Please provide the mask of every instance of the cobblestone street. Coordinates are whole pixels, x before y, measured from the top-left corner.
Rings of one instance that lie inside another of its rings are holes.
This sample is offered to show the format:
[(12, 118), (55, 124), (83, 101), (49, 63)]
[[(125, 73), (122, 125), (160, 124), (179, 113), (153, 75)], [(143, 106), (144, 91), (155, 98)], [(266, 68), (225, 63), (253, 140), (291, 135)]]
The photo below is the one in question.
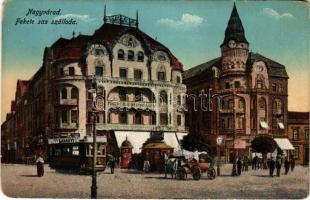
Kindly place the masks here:
[[(190, 175), (186, 181), (170, 179), (164, 179), (162, 174), (149, 173), (145, 174), (132, 170), (124, 170), (116, 169), (115, 174), (110, 174), (108, 169), (104, 172), (98, 174), (97, 178), (98, 194), (98, 198), (257, 198), (304, 198), (308, 195), (309, 181), (309, 169), (301, 166), (296, 167), (294, 172), (278, 177), (270, 178), (268, 175), (268, 170), (260, 170), (244, 172), (240, 177), (230, 177), (232, 165), (226, 165), (222, 167), (222, 175), (213, 180), (208, 180), (205, 173), (200, 181), (194, 181)], [(9, 197), (38, 198), (90, 198), (91, 176), (71, 174), (64, 174), (51, 169), (45, 164), (45, 175), (40, 178), (36, 176), (36, 166), (27, 165), (5, 164), (1, 164), (1, 175), (2, 192)]]

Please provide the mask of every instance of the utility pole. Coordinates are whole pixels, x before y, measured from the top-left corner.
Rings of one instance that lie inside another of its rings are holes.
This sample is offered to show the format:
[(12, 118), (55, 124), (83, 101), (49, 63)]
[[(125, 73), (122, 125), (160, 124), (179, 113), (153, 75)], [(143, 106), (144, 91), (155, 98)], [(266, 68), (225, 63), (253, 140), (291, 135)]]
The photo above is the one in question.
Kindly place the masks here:
[(95, 76), (93, 76), (92, 83), (91, 91), (92, 93), (92, 106), (93, 124), (93, 155), (92, 172), (92, 176), (91, 195), (91, 199), (96, 199), (97, 197), (97, 189), (96, 164), (97, 145), (96, 144), (96, 109), (95, 105), (96, 101), (97, 85)]

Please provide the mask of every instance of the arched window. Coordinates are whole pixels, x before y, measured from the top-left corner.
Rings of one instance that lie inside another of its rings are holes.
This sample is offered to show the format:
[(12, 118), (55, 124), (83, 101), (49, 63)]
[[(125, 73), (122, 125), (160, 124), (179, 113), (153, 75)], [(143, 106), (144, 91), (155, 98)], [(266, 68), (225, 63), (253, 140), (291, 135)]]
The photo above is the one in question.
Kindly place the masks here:
[(181, 83), (181, 79), (178, 75), (177, 78), (177, 83)]
[(158, 74), (158, 81), (165, 81), (166, 79), (166, 75), (164, 71), (159, 71)]
[(264, 110), (266, 109), (266, 102), (264, 98), (260, 98), (258, 104), (259, 102), (259, 109)]
[(239, 102), (239, 108), (240, 110), (244, 110), (245, 108), (245, 101), (242, 99), (240, 99)]
[(119, 97), (120, 101), (127, 101), (127, 94), (125, 90), (120, 90), (119, 93)]
[(136, 113), (135, 116), (135, 124), (142, 124), (142, 118), (141, 113)]
[(103, 66), (96, 66), (95, 71), (95, 75), (98, 76), (103, 76), (103, 72), (104, 70)]
[(61, 98), (63, 99), (67, 99), (67, 89), (66, 88), (62, 88), (61, 91)]
[(275, 114), (281, 114), (282, 112), (282, 103), (280, 99), (275, 99), (274, 102), (274, 108), (273, 109)]
[(138, 54), (137, 59), (139, 62), (143, 62), (144, 60), (144, 56), (143, 52), (139, 51)]
[(69, 75), (71, 76), (75, 75), (75, 71), (74, 67), (69, 67)]
[(121, 49), (119, 49), (118, 52), (118, 59), (120, 60), (124, 60), (124, 51)]
[(129, 50), (128, 53), (128, 61), (134, 61), (134, 52), (131, 50)]
[(257, 88), (259, 89), (263, 89), (264, 87), (264, 80), (261, 78), (257, 78)]
[(181, 105), (181, 96), (179, 94), (177, 97), (177, 105)]
[(141, 102), (142, 100), (142, 95), (141, 91), (136, 91), (135, 94), (135, 102)]
[(78, 99), (78, 89), (74, 87), (71, 89), (71, 99)]
[(123, 124), (127, 124), (127, 113), (123, 112), (119, 114), (119, 123)]
[(161, 91), (160, 94), (160, 103), (163, 104), (167, 104), (167, 93), (165, 91)]

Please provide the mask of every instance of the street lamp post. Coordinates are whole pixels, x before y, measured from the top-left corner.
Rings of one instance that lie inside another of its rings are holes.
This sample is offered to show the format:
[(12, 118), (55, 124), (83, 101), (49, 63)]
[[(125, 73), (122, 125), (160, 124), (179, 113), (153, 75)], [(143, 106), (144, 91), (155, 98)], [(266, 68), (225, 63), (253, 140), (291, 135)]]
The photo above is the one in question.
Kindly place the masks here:
[(92, 178), (91, 193), (91, 197), (92, 199), (96, 199), (97, 197), (97, 191), (96, 168), (96, 156), (97, 152), (96, 137), (96, 109), (95, 104), (96, 100), (97, 86), (95, 76), (94, 76), (92, 80), (92, 87), (91, 91), (92, 95), (92, 106), (93, 124), (93, 153), (92, 172)]

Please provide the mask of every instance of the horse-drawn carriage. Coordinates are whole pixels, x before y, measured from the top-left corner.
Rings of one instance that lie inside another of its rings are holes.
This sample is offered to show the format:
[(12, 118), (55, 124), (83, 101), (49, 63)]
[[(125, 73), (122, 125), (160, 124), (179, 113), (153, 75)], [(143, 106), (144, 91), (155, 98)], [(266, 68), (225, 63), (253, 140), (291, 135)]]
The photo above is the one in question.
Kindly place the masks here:
[(178, 169), (178, 176), (181, 180), (185, 180), (187, 178), (187, 174), (191, 174), (194, 180), (200, 180), (201, 177), (203, 173), (206, 173), (208, 178), (212, 180), (215, 178), (216, 174), (215, 170), (212, 165), (206, 162), (197, 162), (196, 160), (192, 159), (193, 160), (189, 160), (183, 165)]
[(194, 180), (200, 180), (201, 177), (203, 173), (206, 173), (208, 178), (212, 180), (215, 178), (216, 174), (215, 170), (213, 166), (213, 159), (209, 157), (207, 158), (209, 159), (199, 159), (199, 163), (196, 159), (192, 158), (187, 159), (183, 156), (173, 156), (175, 157), (170, 157), (166, 165), (166, 175), (171, 173), (172, 178), (181, 179), (179, 180), (184, 180), (186, 179), (188, 174), (191, 174)]

